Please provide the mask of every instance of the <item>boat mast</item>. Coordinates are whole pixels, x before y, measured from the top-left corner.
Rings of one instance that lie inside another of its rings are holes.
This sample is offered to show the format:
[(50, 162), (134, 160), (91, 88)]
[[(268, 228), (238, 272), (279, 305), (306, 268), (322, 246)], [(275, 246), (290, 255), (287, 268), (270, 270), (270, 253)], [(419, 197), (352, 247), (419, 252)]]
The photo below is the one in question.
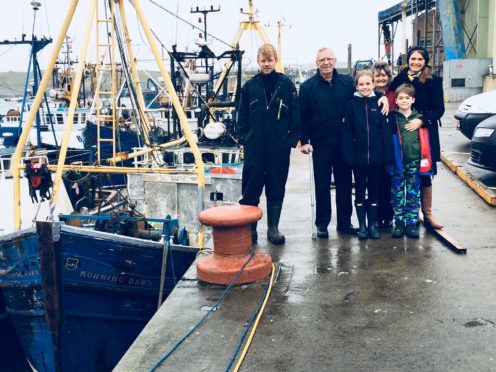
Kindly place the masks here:
[[(30, 58), (25, 83), (23, 96), (20, 113), (18, 132), (18, 137), (21, 132), (25, 107), (27, 99), (28, 87), (32, 68), (33, 74), (33, 92), (36, 92), (38, 88), (38, 82), (41, 77), (40, 69), (37, 57), (37, 53), (53, 41), (50, 37), (50, 39), (43, 37), (39, 39), (34, 35), (34, 31), (36, 18), (36, 14), (41, 4), (37, 2), (32, 2), (34, 14), (32, 33), (31, 40), (27, 40), (25, 34), (22, 34), (22, 40), (8, 40), (0, 41), (0, 45), (12, 45), (27, 44), (31, 45)], [(36, 117), (37, 139), (37, 147), (41, 149), (41, 122), (39, 113), (37, 112)], [(47, 110), (49, 110), (48, 104), (45, 96), (44, 96), (46, 104)], [(51, 115), (47, 116), (51, 118)]]
[(14, 186), (14, 229), (19, 230), (21, 226), (20, 209), (20, 161), (23, 150), (26, 144), (29, 133), (31, 129), (45, 92), (52, 75), (53, 69), (66, 35), (78, 3), (78, 0), (71, 0), (70, 4), (62, 25), (60, 33), (57, 39), (48, 64), (37, 91), (27, 120), (24, 126), (12, 159), (13, 178)]
[[(239, 42), (244, 32), (248, 30), (252, 30), (257, 31), (263, 43), (271, 43), (262, 24), (255, 17), (253, 9), (253, 1), (249, 0), (249, 8), (247, 12), (244, 12), (242, 8), (241, 13), (248, 16), (248, 20), (242, 21), (238, 30), (236, 34), (231, 43), (231, 48), (234, 52), (239, 46)], [(222, 83), (233, 62), (232, 59), (229, 59), (224, 66), (223, 70), (217, 81), (216, 85), (214, 89), (215, 93), (220, 88), (220, 84)], [(282, 72), (278, 66), (276, 66), (276, 71)], [(236, 84), (240, 84), (241, 82), (237, 80)]]

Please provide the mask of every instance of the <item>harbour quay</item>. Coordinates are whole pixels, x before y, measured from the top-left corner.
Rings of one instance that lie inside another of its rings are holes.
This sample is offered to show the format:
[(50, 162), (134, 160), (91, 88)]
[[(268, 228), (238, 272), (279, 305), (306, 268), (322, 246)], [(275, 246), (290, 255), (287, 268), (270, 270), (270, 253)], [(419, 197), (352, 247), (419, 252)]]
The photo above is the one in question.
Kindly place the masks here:
[[(450, 162), (438, 164), (438, 174), (434, 179), (434, 212), (443, 223), (445, 231), (466, 248), (465, 254), (458, 254), (445, 242), (422, 226), (419, 239), (391, 239), (391, 230), (381, 229), (381, 239), (360, 241), (355, 237), (336, 232), (334, 217), (329, 230), (329, 239), (312, 239), (309, 158), (294, 149), (292, 155), (290, 172), (280, 228), (286, 234), (286, 243), (282, 246), (271, 245), (266, 239), (265, 216), (259, 224), (259, 241), (256, 249), (269, 253), (274, 261), (277, 276), (251, 344), (239, 370), (248, 371), (489, 371), (496, 369), (496, 292), (493, 287), (496, 280), (494, 234), (496, 230), (496, 211), (450, 168)], [(217, 306), (212, 309), (226, 287), (199, 284), (196, 277), (196, 267), (192, 266), (132, 345), (116, 367), (115, 371), (170, 370), (187, 370), (204, 371), (225, 370), (231, 364), (233, 369), (240, 357), (241, 351), (232, 361), (244, 332), (262, 300), (270, 278), (250, 284), (232, 287)], [(491, 190), (490, 176), (466, 165), (470, 142), (457, 130), (453, 117), (457, 104), (448, 102), (440, 131), (442, 149), (446, 157), (482, 179)], [(208, 312), (212, 313), (182, 343), (176, 346)]]

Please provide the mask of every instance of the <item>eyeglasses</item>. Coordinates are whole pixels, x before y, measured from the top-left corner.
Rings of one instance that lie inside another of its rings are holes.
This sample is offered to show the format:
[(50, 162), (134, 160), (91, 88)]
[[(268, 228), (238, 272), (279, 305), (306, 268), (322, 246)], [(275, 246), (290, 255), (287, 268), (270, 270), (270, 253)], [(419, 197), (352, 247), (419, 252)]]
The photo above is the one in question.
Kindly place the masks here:
[(318, 58), (317, 63), (322, 64), (326, 62), (332, 62), (336, 61), (336, 58), (332, 57), (325, 57), (320, 59), (319, 60)]

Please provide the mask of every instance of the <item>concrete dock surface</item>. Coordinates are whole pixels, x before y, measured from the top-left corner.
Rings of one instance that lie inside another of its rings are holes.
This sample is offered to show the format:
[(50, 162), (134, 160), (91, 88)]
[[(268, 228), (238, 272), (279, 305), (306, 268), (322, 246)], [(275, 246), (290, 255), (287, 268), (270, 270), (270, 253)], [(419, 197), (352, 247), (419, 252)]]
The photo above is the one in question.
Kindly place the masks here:
[[(265, 218), (259, 225), (259, 249), (271, 254), (279, 273), (251, 346), (241, 367), (241, 371), (496, 371), (496, 357), (496, 210), (490, 206), (441, 162), (434, 182), (434, 213), (444, 224), (447, 231), (467, 247), (467, 255), (457, 255), (422, 226), (420, 239), (391, 239), (391, 229), (382, 230), (382, 239), (362, 241), (336, 232), (334, 217), (331, 223), (329, 240), (311, 240), (312, 227), (310, 201), (309, 158), (294, 150), (280, 228), (286, 235), (286, 245), (276, 246), (267, 243)], [(263, 296), (268, 280), (232, 288), (209, 318), (156, 369), (180, 371), (225, 371), (240, 337)], [(221, 295), (223, 288), (198, 284), (194, 265), (152, 319), (116, 367), (116, 371), (149, 371), (206, 313)], [(452, 114), (458, 105), (449, 103), (441, 131), (442, 148), (464, 162), (467, 158), (467, 140), (456, 130)], [(488, 180), (495, 174), (486, 173)]]

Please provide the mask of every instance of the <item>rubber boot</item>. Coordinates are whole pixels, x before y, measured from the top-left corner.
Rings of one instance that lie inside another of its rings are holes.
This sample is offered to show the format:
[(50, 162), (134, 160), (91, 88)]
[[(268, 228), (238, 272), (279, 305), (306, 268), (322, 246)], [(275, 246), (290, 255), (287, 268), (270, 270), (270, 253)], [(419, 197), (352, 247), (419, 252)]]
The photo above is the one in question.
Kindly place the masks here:
[(364, 205), (362, 204), (355, 204), (356, 211), (359, 223), (359, 228), (357, 232), (357, 235), (360, 240), (366, 239), (368, 238), (368, 234), (366, 222), (366, 210)]
[(377, 229), (376, 224), (378, 208), (377, 203), (373, 204), (369, 204), (367, 209), (368, 229), (368, 234), (370, 238), (374, 239), (378, 239), (380, 238), (380, 234), (378, 230)]
[(255, 223), (251, 223), (251, 231), (252, 245), (258, 244), (257, 243), (258, 239), (257, 226), (257, 222), (253, 222)]
[(443, 228), (443, 226), (432, 214), (432, 186), (426, 187), (421, 188), (421, 208), (423, 213), (424, 225), (431, 228), (438, 229)]
[(268, 225), (267, 238), (272, 244), (279, 245), (284, 244), (285, 240), (285, 236), (278, 230), (279, 221), (282, 208), (282, 204), (278, 204), (268, 203), (267, 206), (267, 221)]

